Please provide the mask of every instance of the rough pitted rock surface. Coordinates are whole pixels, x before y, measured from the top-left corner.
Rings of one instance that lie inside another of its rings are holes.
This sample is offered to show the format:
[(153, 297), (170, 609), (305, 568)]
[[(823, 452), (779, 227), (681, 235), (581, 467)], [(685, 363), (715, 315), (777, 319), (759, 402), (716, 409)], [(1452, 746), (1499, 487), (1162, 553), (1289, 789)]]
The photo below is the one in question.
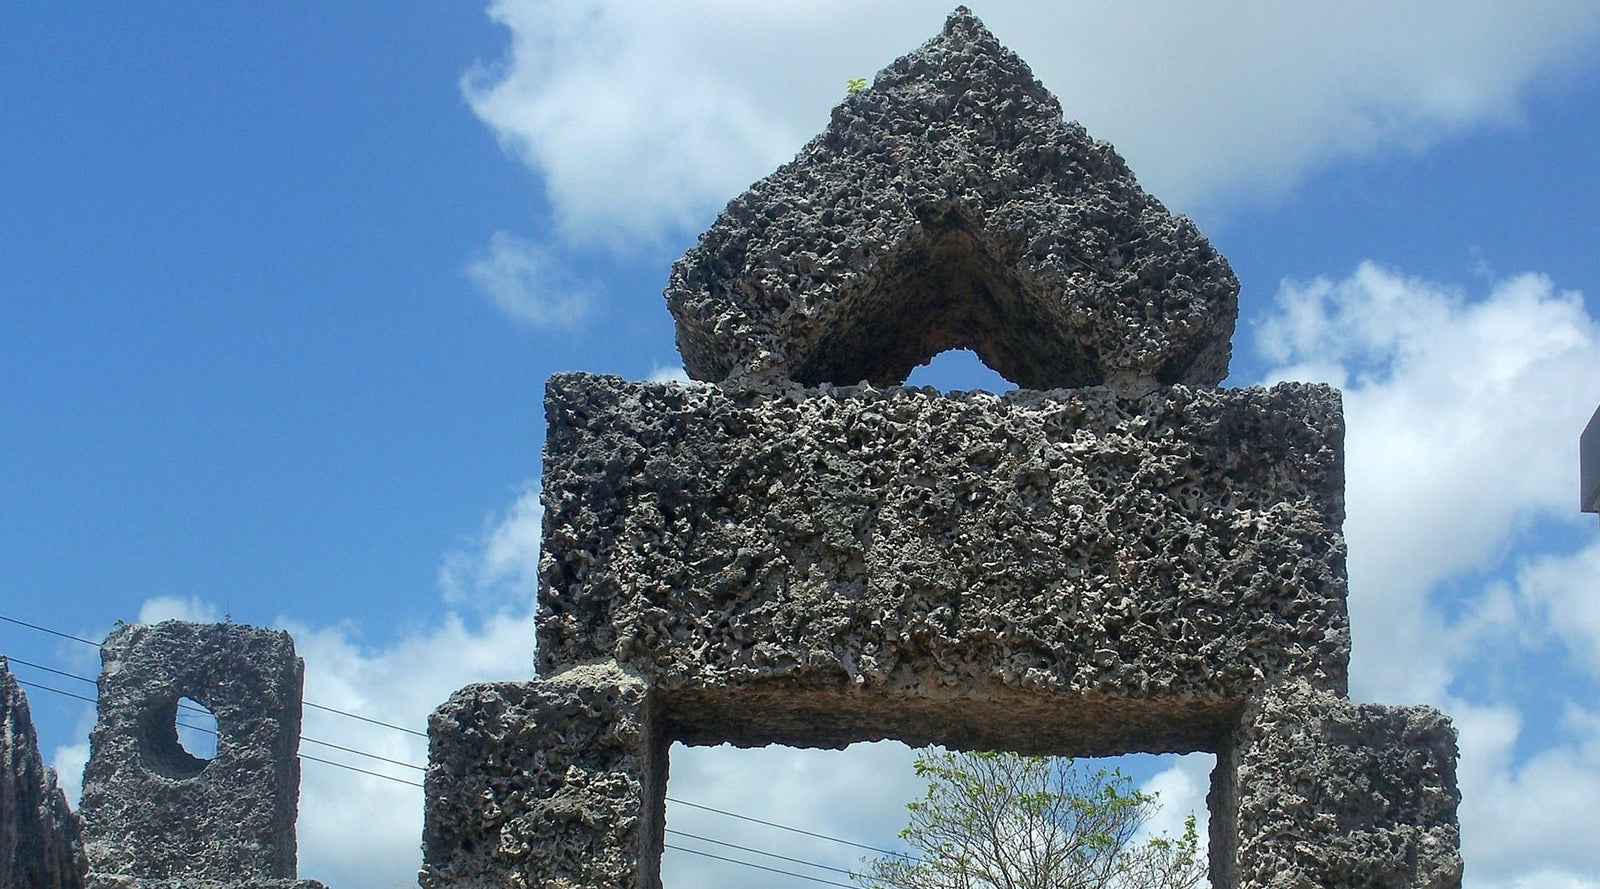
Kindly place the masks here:
[(471, 685), (453, 695), (431, 718), (421, 881), (425, 889), (511, 887), (618, 887), (658, 889), (669, 740), (655, 733), (646, 683), (613, 666), (589, 665), (541, 680)]
[(812, 384), (901, 384), (913, 368), (947, 349), (970, 347), (993, 369), (1024, 388), (1045, 389), (1105, 385), (1138, 392), (1157, 384), (1217, 385), (1227, 374), (1239, 285), (1228, 265), (1187, 218), (1175, 217), (1139, 186), (1121, 156), (1063, 117), (1061, 106), (1021, 61), (965, 9), (955, 11), (938, 37), (879, 73), (872, 87), (852, 95), (835, 109), (830, 126), (786, 165), (734, 200), (672, 271), (666, 295), (687, 373), (698, 380), (777, 376)]
[[(1076, 713), (1078, 755), (1113, 749), (1214, 749), (1247, 696), (1269, 678), (1296, 675), (1330, 691), (1344, 691), (1349, 640), (1344, 598), (1342, 423), (1337, 391), (1304, 384), (1237, 390), (1171, 388), (1132, 402), (1103, 389), (943, 396), (926, 389), (794, 388), (778, 393), (556, 374), (548, 383), (537, 660), (542, 676), (585, 662), (615, 658), (661, 689), (678, 737), (693, 742), (840, 744), (872, 737), (1028, 750), (1063, 743), (1062, 708)], [(900, 709), (884, 707), (884, 691), (906, 694)]]
[[(215, 881), (237, 886), (272, 880), (293, 880), (296, 874), (295, 822), (299, 787), (298, 751), (303, 666), (287, 633), (234, 624), (200, 624), (172, 621), (151, 625), (125, 625), (112, 632), (103, 643), (97, 726), (93, 729), (81, 804), (90, 868), (97, 875), (135, 878), (139, 885), (166, 888)], [(212, 711), (219, 739), (215, 759), (198, 760), (180, 746), (174, 728), (178, 698), (188, 697)]]
[(1237, 876), (1238, 889), (1302, 886), (1337, 889), (1458, 889), (1463, 875), (1459, 844), (1456, 734), (1448, 718), (1431, 708), (1358, 704), (1293, 682), (1269, 689), (1247, 707), (1232, 758), (1236, 766), (1239, 798)]
[(78, 889), (83, 886), (87, 868), (78, 818), (69, 808), (53, 770), (43, 765), (26, 698), (10, 671), (6, 659), (0, 655), (0, 886), (36, 889)]
[(182, 878), (166, 879), (145, 879), (122, 876), (91, 874), (86, 885), (87, 889), (329, 889), (323, 883), (313, 880), (286, 879), (282, 880), (213, 880)]

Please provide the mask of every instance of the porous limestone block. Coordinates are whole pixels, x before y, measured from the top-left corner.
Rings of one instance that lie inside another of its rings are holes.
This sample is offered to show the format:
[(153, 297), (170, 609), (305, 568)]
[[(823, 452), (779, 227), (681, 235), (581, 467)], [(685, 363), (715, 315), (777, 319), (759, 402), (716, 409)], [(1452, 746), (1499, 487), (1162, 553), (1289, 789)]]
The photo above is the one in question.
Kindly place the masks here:
[(1234, 767), (1237, 802), (1236, 821), (1223, 812), (1222, 834), (1232, 820), (1237, 845), (1231, 887), (1254, 889), (1458, 889), (1463, 875), (1459, 844), (1456, 734), (1448, 718), (1432, 708), (1357, 704), (1296, 682), (1269, 689), (1248, 704), (1233, 748), (1223, 755)]
[[(299, 786), (299, 741), (303, 668), (288, 633), (235, 624), (203, 624), (169, 621), (152, 625), (125, 625), (113, 631), (103, 643), (97, 723), (85, 772), (81, 806), (90, 869), (94, 878), (129, 878), (98, 885), (168, 886), (222, 882), (236, 887), (262, 881), (292, 881), (296, 874), (295, 824)], [(188, 697), (209, 709), (216, 719), (217, 745), (214, 759), (196, 759), (180, 745), (176, 732), (179, 697)]]
[(1217, 749), (1235, 726), (1242, 701), (1269, 680), (1293, 676), (1338, 693), (1345, 689), (1348, 650), (1343, 539), (1342, 419), (1337, 391), (1304, 383), (1232, 390), (1169, 387), (1133, 401), (1103, 389), (941, 395), (931, 390), (818, 387), (763, 390), (630, 382), (611, 377), (563, 374), (548, 382), (537, 659), (540, 675), (610, 658), (639, 672), (660, 693), (668, 726), (685, 743), (836, 745), (874, 738), (1078, 755)]
[(848, 96), (834, 111), (829, 126), (788, 163), (736, 198), (674, 267), (665, 293), (688, 376), (707, 381), (772, 376), (813, 384), (900, 384), (915, 366), (950, 348), (970, 348), (1001, 375), (1028, 389), (1107, 385), (1134, 393), (1173, 383), (1216, 386), (1227, 374), (1239, 283), (1227, 263), (1188, 219), (1174, 215), (1142, 189), (1117, 151), (1063, 118), (1062, 108), (1021, 59), (1005, 47), (966, 9), (957, 9), (938, 37), (879, 72), (872, 86)]
[(5, 657), (0, 655), (0, 886), (36, 889), (81, 889), (87, 870), (79, 820), (69, 808), (54, 771), (43, 764), (27, 700), (12, 673)]
[(643, 681), (610, 664), (575, 667), (556, 676), (529, 681), (475, 684), (456, 692), (430, 719), (430, 760), (425, 782), (424, 861), (420, 879), (425, 889), (603, 889), (659, 889), (669, 740), (653, 726), (651, 697)]
[(152, 879), (91, 873), (85, 885), (87, 889), (329, 889), (322, 883), (315, 880), (285, 879), (261, 879), (217, 880), (192, 878)]

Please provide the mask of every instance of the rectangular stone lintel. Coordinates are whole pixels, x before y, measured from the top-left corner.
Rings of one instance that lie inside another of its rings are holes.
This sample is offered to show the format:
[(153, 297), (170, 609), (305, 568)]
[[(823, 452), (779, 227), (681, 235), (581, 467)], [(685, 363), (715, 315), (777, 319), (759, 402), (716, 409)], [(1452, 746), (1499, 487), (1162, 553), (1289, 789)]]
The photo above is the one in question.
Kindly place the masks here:
[(419, 882), (427, 889), (510, 889), (530, 886), (569, 889), (659, 889), (659, 863), (663, 839), (668, 740), (654, 726), (651, 698), (645, 683), (613, 664), (575, 667), (557, 676), (530, 681), (475, 684), (456, 692), (430, 719), (430, 759), (425, 781), (424, 860)]
[[(1235, 889), (1312, 886), (1322, 889), (1458, 889), (1463, 874), (1459, 846), (1456, 734), (1448, 718), (1432, 708), (1357, 704), (1294, 682), (1267, 690), (1247, 705), (1234, 747), (1219, 757), (1219, 773), (1232, 766), (1234, 785), (1217, 795), (1237, 806), (1215, 824), (1213, 855), (1229, 851), (1214, 842), (1219, 835), (1238, 843), (1231, 860), (1214, 864), (1213, 883)], [(1213, 820), (1219, 815), (1214, 799)]]
[[(810, 692), (931, 701), (1039, 696), (1115, 709), (1117, 700), (1174, 701), (1195, 713), (1228, 713), (1264, 684), (1293, 676), (1332, 692), (1345, 691), (1349, 644), (1344, 565), (1342, 416), (1338, 391), (1305, 383), (1246, 389), (1169, 387), (1131, 401), (1105, 389), (940, 394), (932, 389), (819, 386), (761, 390), (637, 382), (584, 374), (557, 374), (548, 382), (537, 659), (542, 676), (601, 659), (629, 665), (671, 701), (737, 699), (722, 692)], [(886, 711), (875, 734), (919, 733)], [(1029, 739), (973, 736), (958, 743), (1035, 746)], [(847, 727), (825, 743), (854, 741)]]

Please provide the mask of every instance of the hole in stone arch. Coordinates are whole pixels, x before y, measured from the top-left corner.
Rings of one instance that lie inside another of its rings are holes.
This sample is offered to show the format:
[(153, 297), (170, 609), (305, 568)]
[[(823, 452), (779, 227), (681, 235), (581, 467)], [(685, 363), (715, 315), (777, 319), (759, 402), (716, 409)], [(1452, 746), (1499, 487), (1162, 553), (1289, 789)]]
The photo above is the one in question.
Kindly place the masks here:
[(140, 721), (138, 742), (142, 763), (152, 771), (169, 778), (182, 779), (193, 777), (202, 771), (216, 755), (217, 726), (216, 718), (210, 709), (189, 697), (170, 697), (157, 702), (145, 712)]
[[(928, 782), (912, 768), (917, 751), (898, 741), (858, 742), (843, 750), (802, 749), (779, 745), (751, 748), (730, 746), (690, 747), (677, 742), (671, 748), (662, 885), (670, 888), (709, 885), (806, 885), (807, 881), (759, 870), (751, 864), (841, 883), (853, 882), (845, 871), (862, 872), (879, 853), (847, 843), (856, 843), (888, 852), (915, 852), (898, 835), (907, 825), (907, 803), (922, 798)], [(1201, 868), (1208, 854), (1206, 798), (1216, 758), (1212, 753), (1086, 757), (1077, 761), (1085, 770), (1118, 769), (1140, 790), (1158, 795), (1158, 801), (1137, 842), (1165, 833), (1174, 840), (1182, 834), (1187, 814), (1195, 814)], [(809, 832), (800, 833), (750, 818)]]
[(986, 365), (976, 353), (969, 349), (953, 349), (940, 353), (912, 371), (906, 382), (907, 386), (931, 386), (943, 392), (980, 390), (998, 394), (1017, 389), (1016, 385)]

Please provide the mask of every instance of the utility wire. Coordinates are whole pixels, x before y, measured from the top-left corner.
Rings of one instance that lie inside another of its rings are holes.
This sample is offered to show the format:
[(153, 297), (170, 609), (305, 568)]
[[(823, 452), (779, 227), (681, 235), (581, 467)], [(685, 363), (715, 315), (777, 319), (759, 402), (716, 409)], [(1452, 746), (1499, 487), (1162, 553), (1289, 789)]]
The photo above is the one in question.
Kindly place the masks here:
[(751, 822), (862, 849), (909, 860), (915, 860), (904, 853), (879, 848), (863, 844), (745, 815), (673, 798), (666, 797), (668, 802)]
[(18, 684), (50, 692), (93, 704), (97, 703), (96, 699), (70, 692), (17, 678)]
[[(308, 701), (302, 701), (303, 706), (328, 712), (421, 737), (426, 737), (428, 733)], [(103, 645), (85, 638), (0, 614), (0, 620), (73, 641), (99, 648)], [(54, 673), (60, 672), (47, 667), (29, 663), (15, 658), (9, 658), (14, 662), (21, 663)], [(93, 683), (95, 680), (83, 680)], [(74, 676), (70, 678), (84, 679)]]
[(18, 664), (60, 676), (94, 685), (98, 685), (96, 680), (70, 673), (8, 655), (3, 655), (9, 663)]
[(304, 706), (332, 713), (421, 737), (428, 738), (427, 733), (352, 713), (342, 710), (310, 702), (303, 702)]
[(52, 635), (93, 646), (99, 648), (100, 644), (84, 638), (6, 616), (0, 614), (0, 620), (32, 629)]
[[(672, 829), (666, 828), (666, 833), (819, 869), (850, 875), (849, 870)], [(843, 883), (666, 843), (665, 848), (828, 885), (857, 889), (856, 885)], [(844, 844), (872, 849), (867, 846), (729, 812), (669, 798), (672, 802)], [(306, 754), (300, 752), (299, 758), (422, 789), (424, 784)], [(19, 684), (91, 703), (97, 703), (96, 699), (17, 678)], [(412, 768), (421, 767), (330, 743), (302, 737), (306, 741)], [(214, 728), (179, 722), (180, 726), (216, 737), (218, 733)], [(85, 680), (70, 673), (38, 667), (69, 678)], [(26, 662), (10, 658), (17, 663)]]
[(842, 883), (813, 876), (780, 869), (685, 847), (677, 846), (670, 843), (664, 843), (664, 848), (697, 855), (722, 861), (806, 880), (826, 885), (844, 887), (844, 889), (860, 889), (854, 884)]
[[(298, 738), (304, 742), (313, 744), (419, 771), (425, 771), (427, 767), (323, 740), (302, 735)], [(68, 672), (59, 670), (8, 656), (7, 661), (89, 684), (97, 684), (95, 680)], [(202, 707), (187, 705), (180, 703), (178, 707), (180, 711), (200, 716), (208, 716), (214, 718), (214, 714)], [(201, 726), (187, 723), (178, 723), (185, 727), (213, 735), (217, 734), (215, 730)], [(28, 682), (18, 679), (20, 683), (63, 694), (69, 693)], [(96, 699), (77, 695), (72, 696), (89, 703), (97, 703)]]
[(804, 860), (741, 845), (681, 831), (670, 828), (665, 828), (665, 833), (709, 843), (807, 866), (836, 872), (850, 876), (852, 872), (846, 869)]
[[(876, 853), (896, 857), (914, 862), (918, 860), (913, 856), (759, 818), (670, 797), (667, 802)], [(428, 733), (304, 700), (304, 706), (343, 716), (420, 737), (427, 737)], [(424, 772), (426, 767), (307, 737), (301, 736), (302, 741)], [(59, 637), (99, 648), (101, 644), (75, 635), (0, 614), (0, 620)], [(302, 758), (417, 787), (424, 786), (419, 783), (300, 753)], [(72, 679), (97, 685), (95, 680), (7, 656), (9, 661)], [(19, 683), (94, 704), (96, 699), (18, 679)], [(693, 850), (682, 850), (714, 857), (721, 857)], [(760, 851), (724, 844), (745, 851)], [(833, 870), (839, 870), (823, 865), (812, 865)], [(192, 712), (200, 712), (184, 707)]]

